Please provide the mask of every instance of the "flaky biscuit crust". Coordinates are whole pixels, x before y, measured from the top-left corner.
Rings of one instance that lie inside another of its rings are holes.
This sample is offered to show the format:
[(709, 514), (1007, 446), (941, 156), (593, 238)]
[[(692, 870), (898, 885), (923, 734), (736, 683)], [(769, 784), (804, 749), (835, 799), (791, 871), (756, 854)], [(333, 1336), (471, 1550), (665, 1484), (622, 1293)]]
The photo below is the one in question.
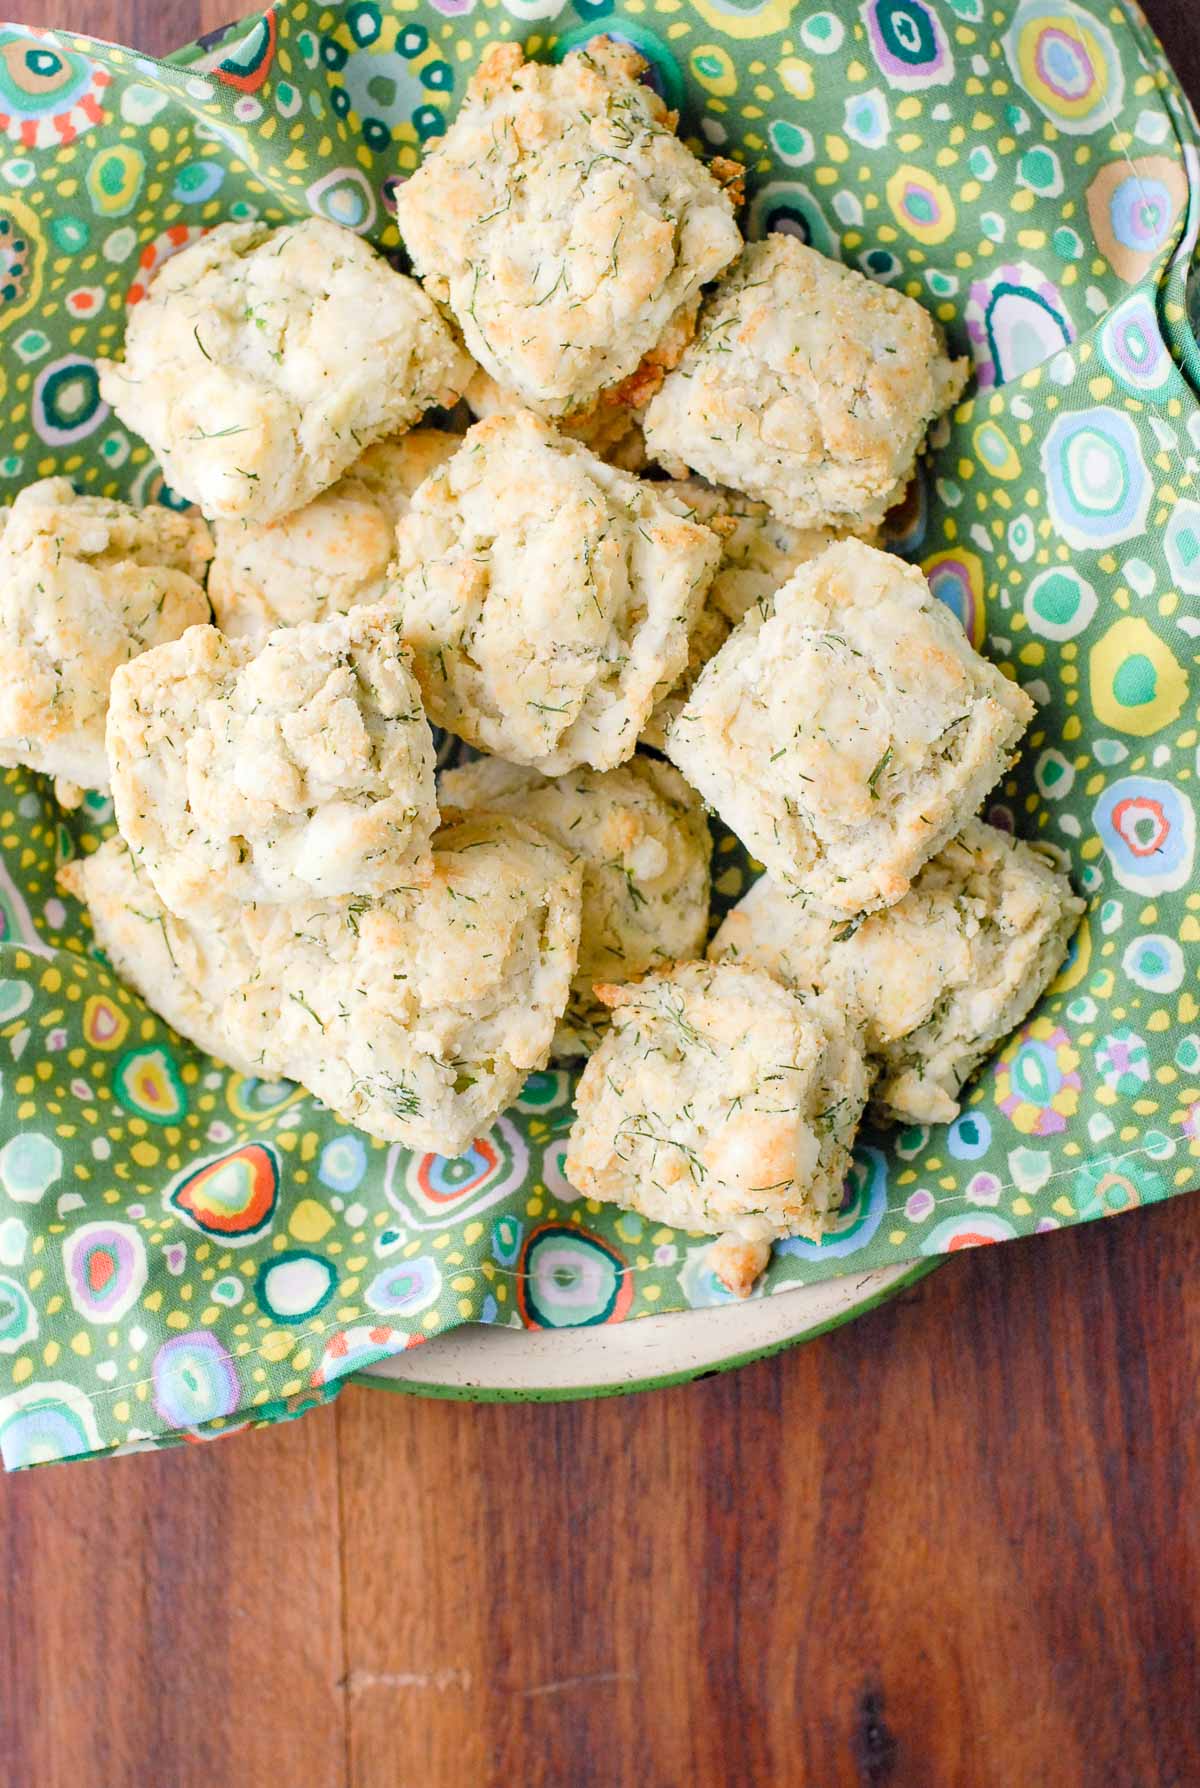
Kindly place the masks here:
[(437, 823), (433, 743), (407, 653), (387, 607), (361, 607), (344, 616), (276, 631), (256, 656), (249, 642), (229, 640), (214, 627), (192, 628), (179, 640), (138, 658), (115, 678), (107, 736), (118, 825), (167, 907), (180, 915), (209, 925), (237, 903), (379, 893), (429, 878), (430, 840)]
[(638, 977), (655, 968), (700, 954), (707, 931), (712, 841), (700, 799), (672, 766), (639, 754), (618, 768), (604, 772), (580, 769), (553, 780), (493, 758), (484, 758), (441, 773), (438, 798), (444, 808), (505, 811), (538, 826), (583, 864), (582, 921), (578, 960), (569, 1007), (556, 1036), (555, 1051), (562, 1056), (589, 1052), (607, 1021), (607, 1009), (594, 995), (595, 984)]
[(660, 1223), (759, 1241), (792, 1234), (819, 1235), (840, 1204), (851, 1145), (867, 1093), (867, 1067), (838, 1014), (807, 1007), (766, 973), (731, 965), (692, 962), (607, 992), (614, 1009), (613, 1025), (581, 1076), (565, 1165), (567, 1176), (584, 1195), (627, 1206)]
[(748, 1240), (735, 1234), (728, 1234), (719, 1238), (709, 1249), (707, 1265), (714, 1276), (735, 1298), (743, 1299), (750, 1296), (758, 1279), (769, 1263), (771, 1255), (770, 1242)]
[(1034, 709), (1028, 694), (972, 649), (955, 617), (937, 601), (920, 571), (859, 541), (838, 542), (800, 570), (775, 594), (766, 617), (752, 609), (707, 667), (667, 736), (667, 754), (786, 891), (836, 917), (849, 917), (899, 900), (923, 863), (961, 828), (1005, 769)]
[[(740, 622), (751, 608), (765, 603), (798, 568), (820, 555), (830, 545), (845, 536), (846, 530), (822, 527), (797, 527), (775, 516), (767, 504), (730, 487), (714, 485), (695, 477), (672, 481), (664, 488), (694, 518), (716, 529), (722, 540), (722, 559), (709, 591), (708, 605), (718, 610), (732, 626)], [(868, 529), (854, 535), (872, 545), (877, 544), (878, 530)]]
[(1028, 1013), (1061, 965), (1083, 908), (1066, 876), (1043, 851), (973, 819), (923, 867), (903, 900), (853, 926), (829, 920), (793, 901), (764, 875), (727, 916), (710, 944), (709, 957), (765, 969), (803, 998), (827, 996), (863, 1025), (865, 1049), (878, 1078), (871, 1097), (877, 1113), (889, 1122), (950, 1122), (957, 1114), (960, 1089), (982, 1060)]
[(538, 830), (504, 815), (477, 815), (440, 834), (430, 888), (379, 897), (246, 909), (219, 929), (196, 928), (168, 913), (120, 838), (60, 870), (59, 885), (88, 905), (98, 940), (119, 975), (184, 1036), (243, 1073), (294, 1079), (356, 1126), (382, 1140), (453, 1156), (465, 1151), (517, 1095), (529, 1072), (544, 1065), (574, 967), (579, 932), (580, 870)]
[(730, 192), (679, 140), (661, 99), (636, 80), (645, 63), (627, 47), (599, 37), (555, 66), (526, 62), (516, 44), (498, 44), (486, 55), (450, 128), (397, 194), (397, 220), (416, 269), (433, 295), (452, 309), (473, 357), (505, 388), (548, 418), (588, 410), (604, 390), (635, 382), (622, 396), (641, 403), (690, 337), (703, 286), (734, 260), (742, 248)]
[(226, 1012), (225, 1021), (250, 1054), (262, 1050), (342, 1117), (381, 1140), (452, 1156), (463, 1153), (516, 1097), (529, 1073), (545, 1065), (574, 971), (580, 924), (580, 867), (541, 832), (506, 815), (479, 814), (445, 828), (435, 841), (433, 878), (426, 888), (362, 900), (247, 911), (242, 926), (261, 967), (260, 985), (247, 989), (240, 1013)]
[(641, 742), (660, 751), (665, 750), (667, 735), (672, 724), (686, 706), (696, 683), (707, 665), (728, 639), (732, 626), (711, 600), (706, 600), (688, 637), (688, 660), (682, 673), (668, 692), (657, 701), (642, 731)]
[(91, 855), (70, 860), (58, 871), (58, 886), (88, 907), (95, 938), (117, 975), (140, 995), (150, 1007), (187, 1040), (246, 1076), (263, 1073), (262, 1059), (243, 1050), (227, 1030), (222, 1016), (227, 1003), (255, 973), (254, 960), (237, 923), (211, 930), (195, 928), (168, 911), (123, 839), (113, 836)]
[(674, 683), (687, 661), (688, 639), (719, 558), (720, 542), (709, 529), (677, 513), (658, 488), (610, 466), (527, 411), (493, 415), (471, 428), (457, 454), (417, 492), (398, 530), (396, 574), (400, 617), (430, 718), (482, 749), (554, 776), (586, 764), (604, 770), (630, 758), (655, 701)]
[(880, 524), (887, 509), (902, 496), (929, 425), (959, 398), (966, 378), (966, 361), (950, 361), (934, 319), (912, 299), (816, 253), (788, 234), (775, 234), (748, 246), (737, 266), (721, 280), (701, 312), (695, 339), (649, 405), (645, 423), (647, 451), (672, 469), (690, 467), (713, 482), (726, 484), (765, 501), (776, 515), (798, 527), (825, 526), (857, 532)]
[(385, 597), (397, 525), (417, 487), (459, 447), (462, 437), (437, 429), (415, 428), (406, 434), (376, 443), (358, 458), (335, 484), (298, 510), (273, 522), (226, 520), (215, 524), (216, 549), (208, 580), (208, 592), (218, 627), (230, 636), (262, 643), (273, 628), (324, 619)]
[(841, 535), (830, 529), (796, 528), (774, 516), (765, 504), (736, 491), (695, 478), (674, 480), (666, 487), (672, 501), (716, 531), (722, 540), (722, 557), (697, 622), (689, 638), (689, 657), (685, 671), (669, 694), (658, 703), (643, 734), (644, 742), (662, 750), (669, 725), (685, 705), (706, 663), (716, 654), (733, 628), (753, 606), (764, 606), (795, 569), (815, 557)]
[(83, 788), (108, 788), (104, 733), (111, 677), (120, 664), (208, 618), (208, 603), (201, 585), (213, 545), (202, 518), (156, 506), (136, 509), (119, 502), (75, 494), (66, 478), (49, 478), (22, 490), (7, 513), (0, 541), (0, 765), (23, 764)]
[(129, 314), (123, 363), (100, 361), (102, 394), (123, 421), (152, 446), (172, 486), (215, 518), (273, 520), (300, 507), (334, 482), (374, 440), (408, 429), (429, 406), (454, 401), (470, 377), (470, 364), (418, 282), (396, 272), (360, 237), (320, 218), (276, 228), (257, 222), (222, 224), (169, 259), (155, 275), (142, 302)]
[[(555, 425), (562, 434), (581, 443), (602, 459), (626, 471), (640, 472), (646, 464), (645, 444), (641, 424), (641, 411), (626, 403), (605, 398), (592, 408), (575, 416), (558, 418)], [(519, 397), (501, 387), (491, 375), (480, 368), (473, 376), (464, 394), (464, 400), (477, 419), (526, 406)]]

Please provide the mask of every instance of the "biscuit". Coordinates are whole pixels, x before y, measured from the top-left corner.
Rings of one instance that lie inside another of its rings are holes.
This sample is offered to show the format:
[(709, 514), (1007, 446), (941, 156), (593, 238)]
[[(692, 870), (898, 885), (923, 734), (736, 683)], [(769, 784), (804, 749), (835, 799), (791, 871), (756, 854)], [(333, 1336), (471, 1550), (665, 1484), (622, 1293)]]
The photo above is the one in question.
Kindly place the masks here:
[(345, 1119), (379, 1139), (452, 1156), (462, 1153), (518, 1093), (528, 1073), (545, 1063), (556, 1021), (566, 1002), (578, 939), (581, 871), (539, 832), (506, 816), (478, 816), (439, 834), (431, 886), (370, 898), (247, 908), (218, 930), (197, 929), (168, 913), (120, 838), (59, 871), (60, 886), (89, 905), (97, 938), (117, 973), (182, 1035), (244, 1074), (295, 1079)]
[(82, 788), (108, 788), (104, 732), (111, 676), (119, 665), (209, 617), (202, 582), (213, 545), (202, 518), (153, 505), (140, 509), (93, 496), (77, 496), (66, 478), (49, 478), (23, 489), (7, 512), (0, 537), (0, 766), (25, 765), (58, 778), (60, 798), (77, 805)]
[(830, 920), (804, 908), (762, 876), (724, 921), (710, 944), (709, 957), (766, 970), (806, 1001), (825, 996), (862, 1025), (869, 1063), (878, 1076), (871, 1101), (884, 1120), (911, 1123), (949, 1122), (958, 1114), (960, 1088), (995, 1046), (1024, 1019), (1060, 967), (1085, 904), (1073, 893), (1069, 880), (1044, 853), (978, 820), (973, 820), (925, 865), (902, 900), (853, 926)]
[(255, 974), (254, 960), (237, 924), (209, 931), (197, 929), (169, 913), (122, 838), (113, 836), (91, 855), (71, 859), (58, 871), (58, 886), (88, 907), (96, 940), (117, 975), (141, 996), (179, 1035), (246, 1076), (263, 1075), (263, 1059), (240, 1049), (222, 1020), (226, 1002)]
[(621, 767), (603, 772), (581, 769), (554, 780), (489, 757), (441, 773), (438, 798), (444, 808), (509, 812), (537, 826), (583, 864), (582, 920), (578, 959), (570, 1004), (554, 1042), (557, 1055), (588, 1053), (607, 1019), (607, 1009), (593, 994), (596, 983), (637, 977), (652, 969), (701, 954), (707, 931), (712, 840), (700, 800), (671, 766), (638, 754)]
[[(738, 256), (742, 245), (730, 192), (674, 135), (675, 120), (655, 93), (636, 79), (646, 63), (629, 47), (599, 37), (553, 66), (525, 61), (517, 44), (496, 44), (484, 57), (455, 121), (396, 195), (397, 221), (416, 270), (434, 299), (451, 307), (474, 359), (526, 405), (551, 419), (590, 409), (602, 392), (630, 381), (630, 400), (642, 401), (691, 336), (702, 287)], [(732, 164), (713, 164), (722, 178), (740, 173)]]
[(658, 703), (643, 734), (644, 742), (662, 750), (668, 726), (685, 705), (705, 664), (721, 647), (732, 628), (754, 606), (764, 604), (795, 569), (816, 556), (840, 536), (830, 529), (799, 529), (775, 518), (765, 504), (723, 487), (712, 486), (699, 479), (674, 480), (666, 489), (672, 500), (682, 503), (694, 518), (715, 529), (722, 539), (722, 557), (697, 623), (690, 636), (688, 666), (671, 692)]
[(145, 296), (129, 315), (123, 363), (99, 361), (101, 392), (123, 422), (149, 443), (173, 488), (197, 503), (211, 518), (271, 521), (300, 507), (330, 486), (372, 442), (411, 427), (428, 407), (455, 399), (470, 377), (470, 364), (418, 283), (395, 271), (360, 236), (322, 219), (309, 218), (274, 230), (262, 222), (224, 223), (170, 258), (155, 275)]
[[(603, 400), (592, 409), (576, 417), (559, 419), (556, 425), (560, 433), (579, 442), (607, 462), (627, 471), (640, 472), (646, 464), (645, 444), (641, 426), (641, 411), (622, 403)], [(481, 419), (487, 416), (525, 407), (520, 398), (506, 391), (483, 369), (477, 369), (464, 393), (464, 399), (474, 417)]]
[(669, 727), (686, 706), (695, 685), (707, 664), (723, 646), (731, 631), (730, 623), (709, 598), (704, 604), (688, 638), (688, 658), (684, 670), (671, 689), (657, 701), (642, 731), (641, 742), (660, 751), (664, 750)]
[(630, 1207), (656, 1222), (759, 1242), (796, 1233), (818, 1237), (841, 1202), (851, 1146), (867, 1094), (868, 1070), (850, 1032), (834, 1011), (819, 1013), (761, 971), (729, 964), (687, 963), (628, 986), (603, 990), (614, 1011), (613, 1026), (582, 1073), (564, 1167), (569, 1180), (583, 1195)]
[(527, 411), (491, 415), (470, 430), (457, 454), (417, 492), (397, 532), (396, 588), (403, 635), (411, 648), (429, 717), (478, 747), (552, 776), (586, 765), (603, 770), (629, 759), (654, 704), (675, 682), (687, 661), (688, 639), (719, 558), (720, 541), (708, 528), (677, 513), (658, 488), (608, 465)]
[(856, 540), (839, 541), (797, 572), (771, 599), (767, 615), (752, 609), (704, 671), (667, 737), (667, 754), (786, 891), (836, 916), (847, 917), (899, 900), (922, 864), (960, 829), (1004, 771), (1035, 709), (1028, 695), (973, 649), (953, 614), (934, 597), (921, 571)]
[[(722, 558), (708, 594), (708, 605), (722, 614), (732, 627), (742, 620), (750, 608), (765, 603), (800, 566), (819, 556), (825, 548), (844, 536), (844, 531), (821, 527), (796, 527), (776, 517), (766, 504), (731, 488), (712, 485), (697, 477), (671, 481), (664, 489), (695, 519), (713, 527), (722, 538)], [(870, 528), (855, 535), (874, 546), (878, 531)]]
[(107, 737), (118, 826), (166, 905), (181, 916), (212, 925), (229, 905), (377, 893), (428, 879), (431, 869), (429, 842), (437, 823), (434, 747), (410, 664), (390, 610), (376, 605), (273, 633), (256, 656), (250, 642), (229, 640), (214, 627), (192, 628), (178, 641), (143, 655), (114, 678)]
[(685, 467), (765, 501), (777, 516), (799, 527), (826, 526), (857, 532), (880, 523), (887, 509), (902, 496), (929, 425), (957, 401), (966, 380), (967, 362), (949, 360), (939, 328), (917, 302), (809, 249), (791, 235), (775, 234), (748, 246), (735, 269), (719, 283), (701, 313), (694, 340), (649, 405), (645, 421), (647, 452), (672, 470)]
[(228, 635), (261, 643), (275, 627), (321, 620), (360, 604), (378, 601), (388, 593), (387, 570), (394, 552), (396, 527), (417, 487), (459, 447), (462, 437), (436, 429), (416, 428), (404, 435), (381, 441), (366, 450), (336, 483), (298, 510), (273, 522), (219, 520), (214, 529), (216, 548), (207, 586), (217, 625)]
[(545, 1065), (574, 971), (580, 924), (580, 866), (536, 829), (505, 815), (474, 815), (441, 831), (435, 841), (433, 880), (423, 890), (290, 908), (260, 906), (245, 913), (242, 926), (262, 968), (262, 985), (250, 992), (234, 1028), (251, 1055), (261, 1049), (344, 1119), (380, 1139), (453, 1157), (465, 1152), (519, 1093), (528, 1074)]
[(709, 1248), (707, 1263), (710, 1272), (735, 1298), (744, 1299), (750, 1295), (755, 1284), (770, 1261), (771, 1247), (768, 1241), (749, 1241), (735, 1234), (729, 1234), (718, 1238)]

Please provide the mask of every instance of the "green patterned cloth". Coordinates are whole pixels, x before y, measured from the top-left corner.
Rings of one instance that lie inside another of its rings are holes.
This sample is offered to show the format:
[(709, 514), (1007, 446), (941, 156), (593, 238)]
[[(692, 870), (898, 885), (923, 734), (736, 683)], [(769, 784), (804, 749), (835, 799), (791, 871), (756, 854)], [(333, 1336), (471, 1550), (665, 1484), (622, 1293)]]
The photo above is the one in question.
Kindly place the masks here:
[[(221, 218), (323, 214), (398, 252), (393, 190), (444, 127), (484, 46), (506, 36), (554, 58), (604, 28), (634, 41), (695, 145), (741, 157), (751, 171), (748, 233), (784, 228), (928, 304), (975, 363), (977, 393), (942, 431), (900, 524), (897, 547), (919, 561), (973, 638), (1031, 688), (1040, 710), (1018, 770), (995, 792), (989, 818), (1062, 851), (1091, 906), (1067, 967), (1032, 1019), (978, 1078), (953, 1126), (864, 1138), (834, 1233), (780, 1247), (763, 1292), (1087, 1220), (1187, 1190), (1200, 1175), (1200, 892), (1193, 892), (1198, 731), (1193, 673), (1200, 630), (1200, 356), (1187, 322), (1187, 280), (1196, 232), (1196, 126), (1136, 9), (1089, 0), (683, 0), (365, 0), (328, 8), (295, 0), (162, 64), (86, 40), (0, 29), (0, 482), (8, 490), (55, 471), (96, 492), (175, 502), (155, 464), (100, 403), (93, 357), (114, 350), (155, 266)], [(8, 771), (0, 781), (0, 1445), (7, 1467), (174, 1441), (283, 1418), (330, 1397), (349, 1372), (465, 1321), (550, 1327), (609, 1323), (721, 1301), (703, 1240), (578, 1198), (561, 1173), (572, 1082), (546, 1071), (465, 1158), (418, 1157), (355, 1134), (295, 1087), (240, 1078), (181, 1042), (95, 958), (83, 913), (55, 892), (55, 862), (96, 846), (112, 823), (102, 797), (64, 818), (39, 777)], [(714, 859), (721, 910), (746, 886), (747, 861), (723, 832)]]

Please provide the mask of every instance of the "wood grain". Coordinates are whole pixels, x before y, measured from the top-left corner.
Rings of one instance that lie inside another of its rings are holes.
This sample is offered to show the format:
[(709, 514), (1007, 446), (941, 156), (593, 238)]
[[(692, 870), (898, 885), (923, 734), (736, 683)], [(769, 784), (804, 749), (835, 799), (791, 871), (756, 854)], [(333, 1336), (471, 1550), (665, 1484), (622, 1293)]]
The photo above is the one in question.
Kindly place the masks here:
[[(276, 1431), (206, 1447), (0, 1481), (0, 1782), (20, 1788), (680, 1788), (1193, 1788), (1200, 1781), (1196, 1385), (1200, 1380), (1200, 1200), (1185, 1199), (1109, 1223), (958, 1258), (893, 1306), (781, 1358), (677, 1391), (576, 1406), (475, 1408), (352, 1389), (331, 1409)], [(158, 53), (224, 21), (230, 0), (21, 0), (8, 16), (118, 38)], [(1146, 0), (1146, 10), (1200, 94), (1195, 0)]]
[(253, 9), (240, 0), (4, 0), (3, 17), (11, 22), (80, 32), (113, 42), (127, 44), (159, 57)]
[(340, 1788), (345, 1780), (346, 1746), (335, 1415), (332, 1409), (261, 1434), (249, 1446), (236, 1439), (76, 1468), (58, 1467), (0, 1482), (0, 1551), (5, 1577), (0, 1613), (0, 1781), (13, 1788), (249, 1788), (276, 1782), (299, 1788)]
[(353, 1788), (391, 1788), (400, 1756), (433, 1783), (712, 1784), (998, 1788), (1021, 1785), (1169, 1788), (1200, 1781), (1194, 1714), (1200, 1551), (1190, 1510), (1199, 1464), (1193, 1388), (1200, 1357), (1194, 1288), (1200, 1267), (1200, 1204), (1184, 1202), (1111, 1225), (958, 1259), (899, 1303), (785, 1357), (679, 1391), (554, 1409), (423, 1405), (364, 1391), (345, 1399), (340, 1415)]

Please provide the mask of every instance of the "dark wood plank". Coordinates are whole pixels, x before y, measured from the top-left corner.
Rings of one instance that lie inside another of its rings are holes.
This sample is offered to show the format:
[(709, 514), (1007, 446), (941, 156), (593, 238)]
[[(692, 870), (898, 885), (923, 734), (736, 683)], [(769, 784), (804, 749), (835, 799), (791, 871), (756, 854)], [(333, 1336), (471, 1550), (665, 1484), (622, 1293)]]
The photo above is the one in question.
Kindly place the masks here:
[(5, 0), (1, 16), (8, 22), (76, 31), (112, 42), (129, 44), (147, 53), (160, 56), (252, 9), (241, 0)]
[(1200, 20), (1194, 0), (1141, 0), (1143, 11), (1160, 38), (1194, 106), (1200, 106)]
[(335, 1414), (327, 1410), (272, 1431), (87, 1466), (60, 1465), (0, 1481), (0, 1553), (5, 1578), (0, 1610), (0, 1779), (15, 1788), (208, 1788), (281, 1782), (301, 1788), (343, 1788), (345, 1747)]
[(677, 1391), (589, 1405), (503, 1408), (424, 1404), (365, 1390), (347, 1393), (340, 1412), (353, 1788), (393, 1788), (400, 1759), (416, 1779), (441, 1784), (700, 1784), (1008, 1788), (1012, 1783), (1160, 1788), (1200, 1781), (1195, 1607), (1200, 1604), (1200, 1545), (1191, 1508), (1200, 1461), (1193, 1401), (1200, 1347), (1194, 1290), (1200, 1270), (1200, 1204), (1187, 1201), (1099, 1227), (959, 1258), (901, 1302), (780, 1359)]

